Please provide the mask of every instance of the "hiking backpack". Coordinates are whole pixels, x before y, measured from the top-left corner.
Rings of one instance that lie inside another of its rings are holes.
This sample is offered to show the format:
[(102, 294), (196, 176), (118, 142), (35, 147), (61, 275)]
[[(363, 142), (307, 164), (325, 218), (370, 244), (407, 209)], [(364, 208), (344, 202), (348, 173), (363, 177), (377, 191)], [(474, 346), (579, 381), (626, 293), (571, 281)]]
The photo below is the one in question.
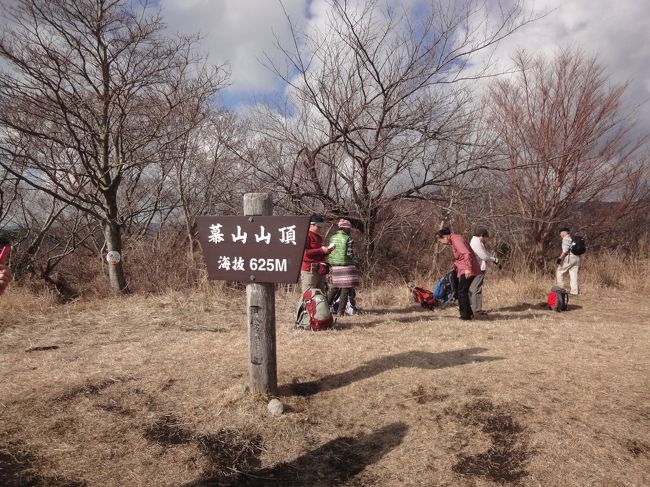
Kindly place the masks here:
[(567, 311), (569, 298), (566, 290), (557, 286), (553, 286), (548, 294), (547, 299), (547, 304), (550, 309), (557, 312)]
[(442, 276), (437, 283), (434, 289), (433, 294), (434, 298), (441, 303), (446, 303), (457, 299), (457, 294), (458, 280), (456, 270), (452, 269)]
[(572, 239), (570, 251), (573, 254), (577, 256), (584, 254), (586, 250), (586, 246), (585, 241), (583, 237), (578, 235), (574, 235), (576, 236), (572, 236)]
[(412, 287), (412, 293), (414, 300), (422, 306), (430, 310), (434, 309), (437, 303), (436, 299), (433, 292), (426, 289), (422, 287)]
[(306, 290), (303, 296), (303, 302), (298, 312), (295, 326), (298, 328), (308, 328), (314, 331), (319, 331), (332, 328), (333, 324), (333, 319), (327, 299), (320, 289), (314, 288)]

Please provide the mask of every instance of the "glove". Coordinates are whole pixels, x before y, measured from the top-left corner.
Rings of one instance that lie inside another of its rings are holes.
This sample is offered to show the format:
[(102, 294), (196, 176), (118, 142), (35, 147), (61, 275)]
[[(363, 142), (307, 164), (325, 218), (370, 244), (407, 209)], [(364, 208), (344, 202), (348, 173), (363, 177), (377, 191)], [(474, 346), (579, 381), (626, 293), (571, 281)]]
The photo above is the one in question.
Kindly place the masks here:
[(497, 268), (501, 269), (501, 264), (502, 266), (501, 260), (497, 257), (495, 257), (494, 263), (497, 267)]
[(556, 264), (559, 265), (561, 264), (563, 259), (561, 258), (557, 258), (556, 260)]

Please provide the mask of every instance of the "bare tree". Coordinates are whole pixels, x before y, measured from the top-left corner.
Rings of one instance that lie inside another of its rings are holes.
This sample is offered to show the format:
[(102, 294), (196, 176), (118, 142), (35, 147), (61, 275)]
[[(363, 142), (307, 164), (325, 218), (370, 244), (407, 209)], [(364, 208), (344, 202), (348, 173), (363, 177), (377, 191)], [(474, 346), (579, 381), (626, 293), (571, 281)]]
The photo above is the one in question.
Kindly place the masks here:
[(174, 159), (172, 179), (174, 183), (174, 190), (169, 193), (179, 200), (175, 203), (170, 203), (169, 208), (178, 207), (182, 212), (188, 249), (188, 258), (194, 260), (194, 251), (198, 243), (196, 221), (196, 216), (208, 214), (235, 214), (240, 207), (244, 190), (242, 184), (246, 177), (246, 171), (233, 149), (240, 150), (243, 137), (252, 136), (233, 113), (223, 110), (219, 110), (212, 113), (205, 119), (196, 132), (184, 137), (181, 143), (178, 156)]
[(0, 168), (0, 225), (4, 226), (6, 224), (10, 222), (12, 214), (12, 208), (19, 195), (19, 189), (20, 179), (9, 173), (3, 168)]
[(348, 216), (365, 235), (366, 261), (370, 262), (378, 236), (381, 211), (395, 201), (406, 198), (429, 198), (432, 192), (448, 184), (460, 175), (476, 170), (484, 163), (481, 135), (472, 103), (471, 82), (487, 73), (469, 64), (476, 54), (486, 51), (526, 22), (518, 5), (505, 12), (497, 24), (490, 23), (481, 3), (470, 0), (462, 2), (433, 1), (428, 10), (415, 12), (385, 9), (379, 1), (352, 2), (332, 0), (326, 25), (316, 32), (299, 32), (292, 24), (293, 42), (291, 46), (279, 46), (286, 62), (286, 67), (268, 62), (270, 68), (290, 87), (285, 110), (269, 109), (258, 119), (257, 130), (267, 155), (254, 165), (262, 184), (276, 182), (287, 203), (298, 209), (321, 208), (328, 212)]
[(63, 297), (68, 299), (75, 296), (79, 293), (69, 285), (61, 275), (55, 276), (55, 272), (62, 262), (97, 232), (97, 224), (84, 218), (83, 212), (76, 208), (72, 208), (49, 195), (30, 188), (22, 188), (14, 208), (13, 217), (16, 225), (14, 246), (16, 250), (12, 265), (16, 279), (21, 279), (28, 275), (45, 282)]
[[(0, 165), (35, 188), (92, 217), (102, 224), (107, 251), (123, 252), (123, 227), (133, 219), (146, 223), (159, 209), (158, 199), (171, 165), (165, 157), (174, 157), (172, 147), (201, 121), (205, 105), (226, 80), (226, 72), (221, 68), (206, 69), (195, 52), (196, 38), (167, 38), (163, 35), (164, 23), (148, 3), (123, 0), (19, 0), (9, 9), (9, 25), (0, 39), (0, 58), (9, 66), (0, 75)], [(128, 289), (122, 262), (108, 267), (111, 286), (118, 293)]]
[[(590, 206), (604, 202), (620, 216), (647, 195), (647, 185), (642, 184), (647, 161), (640, 151), (648, 138), (635, 136), (633, 119), (624, 109), (622, 99), (627, 84), (613, 85), (603, 67), (593, 58), (587, 58), (577, 50), (561, 50), (551, 61), (542, 56), (530, 56), (521, 51), (515, 58), (516, 76), (494, 82), (489, 95), (491, 107), (490, 127), (494, 129), (504, 155), (502, 191), (524, 229), (528, 254), (538, 267), (543, 265), (545, 252), (560, 223), (578, 219), (581, 210), (588, 211)], [(595, 210), (601, 217), (605, 215), (601, 208)], [(598, 217), (593, 223), (602, 223), (603, 219)]]

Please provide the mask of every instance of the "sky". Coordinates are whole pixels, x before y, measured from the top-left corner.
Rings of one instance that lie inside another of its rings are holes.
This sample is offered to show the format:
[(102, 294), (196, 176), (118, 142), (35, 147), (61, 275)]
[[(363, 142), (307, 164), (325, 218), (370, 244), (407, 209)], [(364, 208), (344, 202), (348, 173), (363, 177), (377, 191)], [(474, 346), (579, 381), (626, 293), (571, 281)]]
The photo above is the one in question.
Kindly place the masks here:
[[(231, 71), (230, 85), (223, 93), (223, 103), (236, 110), (262, 97), (281, 92), (283, 86), (260, 61), (267, 55), (276, 60), (282, 59), (274, 45), (276, 38), (282, 43), (290, 43), (290, 32), (287, 15), (295, 25), (308, 31), (323, 21), (328, 11), (328, 0), (215, 0), (159, 0), (163, 17), (171, 30), (179, 32), (200, 32), (203, 36), (200, 47), (213, 63), (228, 63)], [(495, 58), (500, 67), (507, 68), (514, 52), (518, 49), (551, 54), (559, 48), (578, 47), (588, 54), (597, 56), (601, 64), (605, 66), (613, 82), (630, 82), (626, 95), (627, 107), (633, 109), (638, 108), (640, 123), (650, 132), (650, 36), (650, 9), (640, 0), (523, 0), (525, 9), (545, 15), (504, 40), (497, 49)], [(425, 0), (382, 0), (414, 10)], [(495, 5), (497, 0), (487, 0)], [(506, 3), (514, 0), (501, 0)]]

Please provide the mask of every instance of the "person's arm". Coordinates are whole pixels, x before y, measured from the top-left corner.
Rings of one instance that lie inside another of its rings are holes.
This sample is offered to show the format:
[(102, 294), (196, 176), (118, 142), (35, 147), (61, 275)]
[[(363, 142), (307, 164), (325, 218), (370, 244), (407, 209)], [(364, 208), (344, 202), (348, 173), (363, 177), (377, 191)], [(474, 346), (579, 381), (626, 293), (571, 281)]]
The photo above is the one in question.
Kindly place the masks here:
[(313, 249), (306, 249), (305, 251), (305, 255), (311, 259), (315, 259), (323, 257), (328, 254), (329, 254), (329, 250), (327, 247), (323, 246), (324, 247), (320, 247)]

